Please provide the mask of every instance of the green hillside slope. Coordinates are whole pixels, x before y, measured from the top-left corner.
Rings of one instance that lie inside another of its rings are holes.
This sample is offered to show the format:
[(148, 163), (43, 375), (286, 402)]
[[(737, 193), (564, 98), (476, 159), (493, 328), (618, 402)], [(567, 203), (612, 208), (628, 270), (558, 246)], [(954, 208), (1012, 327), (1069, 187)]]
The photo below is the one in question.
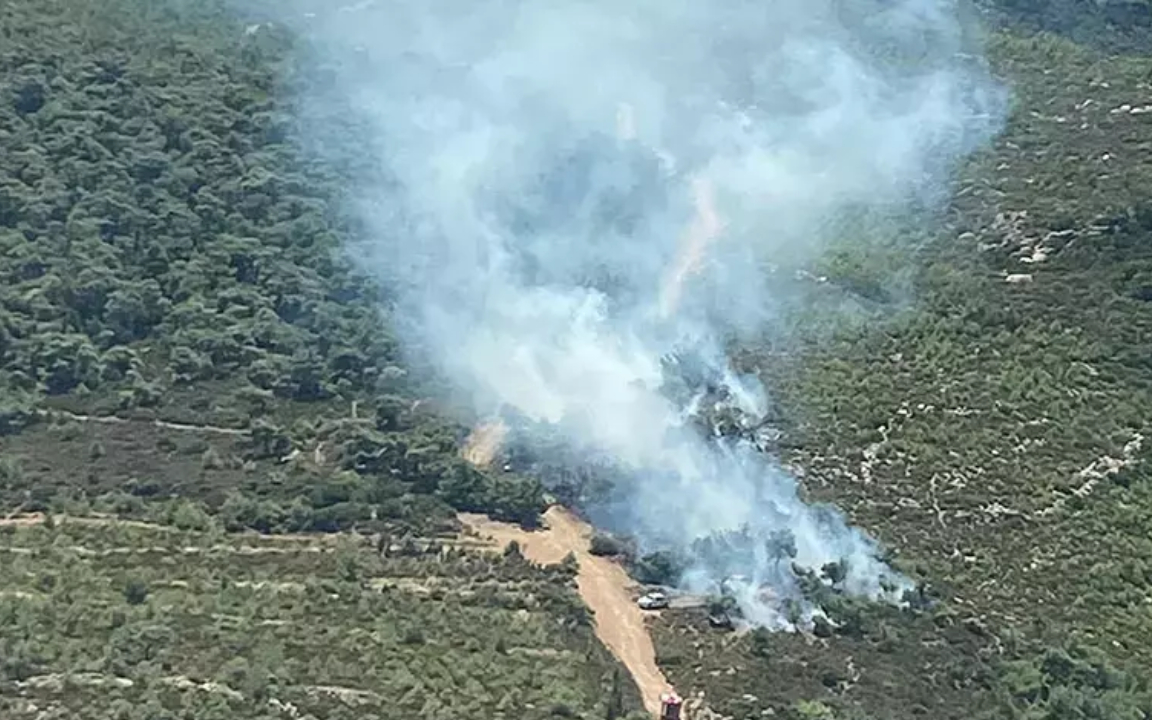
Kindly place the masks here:
[(742, 361), (765, 375), (783, 409), (783, 453), (803, 474), (810, 495), (833, 501), (880, 537), (901, 567), (922, 581), (940, 605), (916, 617), (836, 600), (832, 603), (845, 628), (814, 643), (796, 637), (758, 636), (731, 643), (693, 633), (700, 621), (689, 616), (666, 624), (660, 635), (676, 681), (708, 686), (718, 708), (739, 717), (770, 708), (796, 717), (1073, 718), (1143, 718), (1151, 715), (1152, 627), (1152, 394), (1152, 226), (1148, 190), (1152, 172), (1152, 57), (1111, 54), (1052, 34), (1027, 35), (1014, 31), (993, 35), (989, 47), (995, 68), (1013, 87), (1014, 107), (1002, 137), (962, 171), (944, 228), (917, 251), (886, 248), (883, 255), (870, 254), (851, 241), (821, 269), (832, 286), (886, 287), (891, 265), (915, 268), (911, 304), (876, 313), (877, 319), (845, 330), (812, 332), (802, 351), (748, 350)]
[[(241, 522), (260, 529), (338, 529), (380, 518), (418, 525), (449, 516), (449, 504), (519, 518), (533, 516), (541, 503), (535, 483), (502, 477), (499, 487), (454, 459), (462, 428), (421, 400), (419, 382), (407, 377), (370, 287), (340, 254), (341, 242), (355, 238), (353, 222), (338, 211), (341, 186), (334, 168), (311, 162), (290, 143), (291, 42), (269, 30), (252, 34), (213, 4), (125, 2), (93, 9), (80, 2), (4, 4), (0, 103), (0, 383), (6, 390), (0, 409), (0, 446), (12, 467), (2, 492), (4, 501), (33, 511), (64, 497), (93, 501), (107, 492), (126, 489), (145, 501), (180, 494), (220, 505), (228, 496), (245, 506)], [(146, 424), (155, 420), (219, 428), (201, 433), (158, 432)], [(130, 426), (77, 422), (76, 416), (114, 414), (131, 421)], [(294, 448), (321, 462), (283, 464)]]

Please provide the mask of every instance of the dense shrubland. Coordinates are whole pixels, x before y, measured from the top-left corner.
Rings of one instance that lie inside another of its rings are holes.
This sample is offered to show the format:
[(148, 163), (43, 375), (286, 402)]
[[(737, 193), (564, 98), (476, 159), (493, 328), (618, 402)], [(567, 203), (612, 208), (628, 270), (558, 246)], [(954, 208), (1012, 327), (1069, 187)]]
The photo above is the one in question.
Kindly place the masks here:
[[(317, 161), (292, 142), (291, 84), (311, 81), (294, 69), (290, 36), (266, 25), (251, 34), (216, 3), (136, 3), (126, 0), (92, 11), (80, 3), (6, 3), (0, 22), (6, 40), (0, 60), (0, 188), (0, 432), (6, 457), (53, 464), (5, 484), (6, 495), (39, 494), (30, 505), (39, 508), (60, 479), (76, 494), (58, 463), (113, 476), (92, 484), (124, 486), (118, 466), (133, 460), (115, 452), (95, 471), (82, 453), (53, 458), (44, 409), (245, 429), (245, 438), (202, 432), (202, 481), (236, 490), (239, 476), (268, 476), (271, 465), (296, 452), (315, 461), (311, 472), (294, 465), (280, 484), (264, 485), (236, 502), (262, 503), (238, 515), (253, 518), (253, 527), (299, 529), (297, 502), (324, 517), (313, 523), (331, 529), (348, 528), (373, 515), (394, 517), (400, 505), (415, 505), (440, 516), (449, 508), (491, 510), (508, 519), (531, 521), (542, 504), (537, 482), (510, 475), (493, 480), (456, 459), (456, 445), (465, 428), (426, 402), (421, 379), (401, 362), (371, 282), (354, 272), (340, 245), (354, 240), (355, 224), (341, 213), (342, 187), (331, 164)], [(159, 498), (186, 490), (186, 463), (169, 462), (141, 480)], [(70, 431), (93, 449), (111, 429), (76, 428)], [(343, 485), (332, 493), (313, 488), (318, 482)], [(363, 478), (330, 479), (341, 468)]]

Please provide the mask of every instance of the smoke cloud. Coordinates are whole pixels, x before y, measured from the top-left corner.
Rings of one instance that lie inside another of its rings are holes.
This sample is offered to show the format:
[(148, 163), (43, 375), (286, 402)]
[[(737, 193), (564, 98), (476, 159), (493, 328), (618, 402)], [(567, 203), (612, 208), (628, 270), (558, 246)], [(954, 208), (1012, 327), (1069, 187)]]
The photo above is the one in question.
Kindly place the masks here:
[[(875, 544), (832, 509), (803, 504), (794, 479), (746, 434), (726, 438), (699, 431), (691, 419), (709, 404), (721, 403), (750, 430), (768, 412), (768, 401), (755, 378), (739, 377), (727, 363), (725, 342), (766, 327), (782, 299), (765, 265), (798, 265), (817, 256), (847, 211), (939, 198), (951, 167), (995, 131), (1002, 99), (982, 64), (970, 30), (949, 0), (805, 0), (689, 2), (685, 0), (488, 0), (368, 1), (337, 10), (300, 8), (301, 25), (327, 63), (330, 83), (363, 121), (363, 146), (383, 179), (355, 191), (373, 243), (357, 250), (365, 268), (388, 281), (409, 344), (468, 395), (481, 414), (505, 414), (549, 427), (570, 445), (611, 463), (623, 479), (604, 515), (652, 548), (670, 549), (690, 560), (683, 584), (699, 591), (737, 574), (740, 605), (752, 622), (783, 627), (776, 601), (796, 591), (789, 560), (811, 567), (846, 559), (845, 589), (875, 597), (898, 592), (907, 584), (877, 560)], [(706, 382), (678, 393), (669, 387), (693, 374)]]

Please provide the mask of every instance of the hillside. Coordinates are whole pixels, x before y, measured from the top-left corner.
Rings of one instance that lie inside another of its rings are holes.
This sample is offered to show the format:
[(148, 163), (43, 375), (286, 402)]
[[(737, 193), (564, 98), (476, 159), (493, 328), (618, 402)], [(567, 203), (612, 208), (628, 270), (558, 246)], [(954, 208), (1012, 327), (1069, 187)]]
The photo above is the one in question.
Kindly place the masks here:
[[(781, 452), (802, 472), (810, 495), (831, 500), (882, 539), (900, 565), (926, 584), (942, 605), (915, 622), (888, 612), (848, 607), (846, 633), (816, 642), (772, 635), (727, 647), (698, 632), (698, 619), (665, 625), (660, 636), (674, 682), (698, 682), (726, 700), (716, 707), (737, 717), (788, 699), (818, 702), (847, 717), (1139, 718), (1152, 713), (1149, 685), (1149, 537), (1152, 501), (1149, 431), (1150, 243), (1146, 184), (1150, 169), (1149, 58), (1108, 54), (1058, 36), (999, 33), (991, 38), (990, 52), (997, 71), (1013, 83), (1015, 106), (1008, 126), (993, 148), (973, 160), (958, 179), (943, 231), (911, 253), (895, 243), (871, 255), (838, 254), (822, 268), (829, 284), (852, 288), (898, 288), (889, 269), (915, 263), (911, 306), (892, 300), (868, 324), (807, 334), (802, 350), (746, 349), (741, 360), (773, 385), (783, 418)], [(811, 706), (798, 717), (832, 717)]]
[[(458, 537), (458, 511), (533, 525), (546, 503), (538, 478), (477, 470), (458, 457), (472, 419), (449, 408), (436, 378), (404, 361), (374, 286), (340, 253), (366, 232), (346, 210), (348, 183), (367, 170), (354, 152), (322, 162), (293, 141), (293, 92), (321, 79), (302, 71), (292, 35), (272, 25), (254, 29), (215, 2), (9, 0), (0, 6), (0, 716), (11, 717), (617, 718), (641, 708), (640, 694), (594, 635), (569, 563), (543, 567)], [(782, 346), (736, 348), (737, 363), (763, 377), (777, 405), (780, 452), (813, 497), (832, 501), (881, 540), (932, 601), (908, 613), (854, 602), (829, 589), (821, 601), (842, 627), (818, 634), (718, 633), (698, 611), (667, 611), (653, 624), (658, 664), (673, 683), (725, 717), (868, 718), (1145, 718), (1151, 716), (1152, 558), (1152, 209), (1144, 182), (1152, 180), (1152, 54), (1139, 3), (998, 3), (987, 10), (993, 66), (1014, 88), (1013, 114), (996, 144), (962, 168), (944, 216), (870, 243), (850, 236), (817, 267), (813, 298), (852, 296), (868, 311), (866, 323), (825, 322), (815, 301)]]

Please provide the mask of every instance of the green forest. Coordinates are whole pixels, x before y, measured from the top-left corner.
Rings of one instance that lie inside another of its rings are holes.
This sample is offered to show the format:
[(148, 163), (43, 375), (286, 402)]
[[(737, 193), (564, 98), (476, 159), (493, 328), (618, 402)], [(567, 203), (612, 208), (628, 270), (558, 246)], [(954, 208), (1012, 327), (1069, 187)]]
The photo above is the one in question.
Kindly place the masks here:
[[(635, 686), (592, 632), (592, 619), (576, 595), (571, 563), (543, 567), (459, 540), (457, 511), (533, 525), (547, 500), (538, 478), (476, 470), (458, 457), (472, 420), (447, 404), (436, 377), (405, 362), (376, 285), (341, 252), (364, 236), (346, 201), (360, 159), (318, 160), (294, 141), (292, 97), (312, 78), (289, 31), (265, 24), (255, 32), (220, 0), (6, 0), (0, 4), (0, 718), (586, 718), (644, 717)], [(666, 611), (653, 626), (659, 665), (685, 696), (702, 694), (714, 718), (1136, 720), (1152, 717), (1152, 198), (1152, 16), (1145, 1), (986, 0), (978, 5), (994, 70), (1012, 89), (1012, 113), (1002, 134), (958, 171), (948, 206), (931, 228), (865, 242), (846, 236), (811, 271), (829, 280), (812, 293), (866, 297), (868, 323), (797, 323), (788, 344), (733, 348), (735, 363), (762, 378), (779, 407), (779, 452), (811, 498), (832, 501), (885, 545), (895, 566), (917, 580), (922, 601), (905, 610), (861, 603), (817, 582), (811, 592), (835, 622), (811, 633), (719, 632), (701, 611)]]

